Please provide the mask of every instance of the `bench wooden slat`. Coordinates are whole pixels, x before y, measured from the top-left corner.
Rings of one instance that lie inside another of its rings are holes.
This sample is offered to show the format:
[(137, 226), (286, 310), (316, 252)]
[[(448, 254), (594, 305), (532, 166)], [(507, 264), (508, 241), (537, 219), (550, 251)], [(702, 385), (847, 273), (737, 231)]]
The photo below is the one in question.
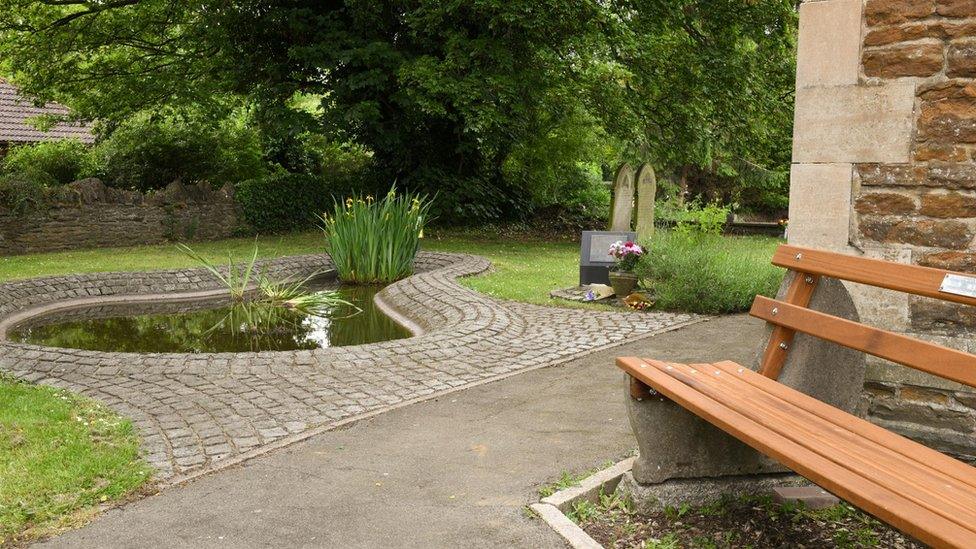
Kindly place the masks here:
[(762, 376), (750, 375), (751, 371), (747, 369), (743, 372), (738, 371), (744, 368), (733, 361), (721, 361), (712, 365), (732, 375), (740, 375), (743, 380), (769, 393), (804, 409), (848, 430), (853, 434), (894, 450), (914, 461), (927, 464), (931, 469), (938, 471), (976, 491), (976, 468), (968, 465), (939, 452), (862, 419), (852, 422), (851, 415), (828, 404)]
[(976, 356), (911, 337), (890, 332), (761, 296), (757, 296), (749, 313), (778, 326), (782, 326), (926, 372), (971, 386), (976, 387)]
[(890, 262), (789, 245), (781, 245), (774, 254), (772, 263), (778, 266), (807, 273), (835, 278), (932, 298), (970, 305), (976, 305), (976, 298), (940, 292), (939, 288), (946, 274), (950, 273), (965, 276), (973, 276), (965, 273), (958, 273), (932, 268)]
[[(898, 451), (857, 436), (844, 425), (838, 425), (771, 394), (745, 381), (742, 377), (756, 375), (752, 371), (732, 374), (711, 364), (691, 365), (666, 363), (666, 372), (743, 415), (760, 420), (770, 429), (787, 438), (890, 490), (903, 492), (907, 499), (967, 528), (974, 529), (976, 524), (976, 492), (966, 490), (953, 478), (931, 467), (927, 463), (909, 459)], [(861, 421), (850, 415), (848, 423)]]
[(721, 402), (707, 396), (697, 389), (636, 358), (620, 358), (616, 361), (620, 367), (695, 414), (763, 453), (775, 459), (817, 484), (906, 533), (932, 545), (950, 547), (976, 547), (976, 533), (912, 501), (901, 494), (885, 488), (837, 463), (773, 431), (757, 420), (731, 409)]
[[(763, 375), (772, 379), (778, 379), (788, 355), (788, 351), (795, 336), (795, 330), (782, 326), (776, 326), (772, 331), (761, 361), (760, 371)], [(784, 300), (796, 306), (807, 307), (819, 280), (819, 276), (796, 272), (786, 292)]]

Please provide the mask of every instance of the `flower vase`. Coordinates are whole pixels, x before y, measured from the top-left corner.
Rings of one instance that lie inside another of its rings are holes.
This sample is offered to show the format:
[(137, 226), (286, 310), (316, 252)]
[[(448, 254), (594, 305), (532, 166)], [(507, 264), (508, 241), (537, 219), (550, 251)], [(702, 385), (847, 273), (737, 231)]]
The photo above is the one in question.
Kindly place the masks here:
[(631, 294), (636, 288), (638, 284), (638, 278), (636, 274), (626, 271), (610, 271), (609, 276), (610, 284), (613, 289), (616, 296), (621, 299), (625, 298)]

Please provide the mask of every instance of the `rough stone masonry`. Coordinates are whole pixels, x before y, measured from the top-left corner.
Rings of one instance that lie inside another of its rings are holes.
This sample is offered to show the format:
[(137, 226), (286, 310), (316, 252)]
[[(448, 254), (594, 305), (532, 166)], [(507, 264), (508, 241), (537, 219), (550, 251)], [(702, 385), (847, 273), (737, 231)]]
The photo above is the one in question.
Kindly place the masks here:
[[(791, 243), (976, 274), (976, 7), (976, 0), (822, 0), (805, 2), (801, 7), (790, 224)], [(962, 386), (875, 359), (868, 368), (863, 408), (871, 420), (948, 452), (976, 456), (976, 394)], [(862, 321), (970, 351), (975, 351), (976, 309), (851, 285)]]
[(144, 193), (106, 187), (99, 179), (89, 178), (66, 185), (56, 200), (27, 212), (15, 212), (0, 207), (0, 255), (6, 255), (101, 247), (155, 244), (179, 240), (206, 240), (230, 237), (243, 227), (231, 186), (218, 189), (211, 188), (207, 183), (184, 185), (177, 181), (160, 191)]

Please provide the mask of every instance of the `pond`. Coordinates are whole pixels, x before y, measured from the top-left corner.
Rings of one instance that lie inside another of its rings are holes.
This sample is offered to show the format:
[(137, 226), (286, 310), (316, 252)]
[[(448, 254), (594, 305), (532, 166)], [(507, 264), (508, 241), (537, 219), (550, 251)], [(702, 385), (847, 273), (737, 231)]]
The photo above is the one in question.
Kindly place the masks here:
[[(323, 315), (315, 315), (273, 305), (252, 303), (246, 305), (234, 304), (227, 298), (191, 301), (89, 306), (33, 318), (14, 328), (8, 336), (13, 341), (55, 347), (115, 352), (158, 353), (205, 353), (306, 350), (371, 343), (409, 337), (410, 333), (374, 306), (372, 297), (382, 288), (377, 286), (339, 286), (338, 290), (344, 299), (362, 309), (358, 314), (354, 307), (340, 306)], [(337, 288), (318, 285), (311, 290)]]

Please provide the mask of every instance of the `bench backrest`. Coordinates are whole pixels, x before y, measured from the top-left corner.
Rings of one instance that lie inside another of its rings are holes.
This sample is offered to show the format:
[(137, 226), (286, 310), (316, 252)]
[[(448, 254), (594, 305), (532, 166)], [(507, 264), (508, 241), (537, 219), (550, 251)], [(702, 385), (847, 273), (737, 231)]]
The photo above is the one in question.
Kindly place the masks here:
[(760, 366), (760, 373), (774, 379), (779, 377), (796, 332), (804, 333), (976, 388), (976, 356), (926, 341), (876, 328), (809, 309), (810, 300), (821, 277), (828, 277), (968, 305), (976, 305), (976, 277), (962, 273), (864, 258), (796, 246), (782, 245), (775, 252), (772, 263), (796, 273), (782, 300), (777, 300), (759, 296), (754, 301), (750, 314), (771, 323), (774, 327)]

